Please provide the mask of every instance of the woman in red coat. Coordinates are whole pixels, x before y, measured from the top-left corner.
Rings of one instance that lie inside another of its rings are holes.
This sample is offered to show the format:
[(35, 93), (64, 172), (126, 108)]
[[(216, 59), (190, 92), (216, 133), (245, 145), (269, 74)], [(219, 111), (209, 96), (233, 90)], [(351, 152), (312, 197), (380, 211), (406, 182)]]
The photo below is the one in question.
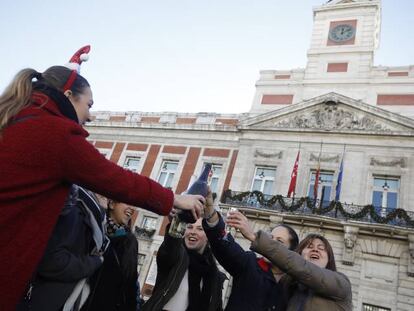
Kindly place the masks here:
[(204, 200), (201, 196), (183, 196), (177, 195), (148, 178), (124, 169), (106, 159), (86, 139), (88, 133), (80, 126), (89, 119), (89, 110), (93, 104), (92, 93), (88, 81), (76, 72), (62, 66), (54, 66), (41, 73), (29, 68), (19, 72), (0, 97), (0, 294), (0, 310), (14, 310), (18, 300), (22, 297), (25, 287), (29, 282), (42, 255), (53, 228), (61, 211), (72, 184), (76, 184), (110, 198), (149, 210), (162, 215), (168, 215), (172, 207), (190, 210), (199, 216)]

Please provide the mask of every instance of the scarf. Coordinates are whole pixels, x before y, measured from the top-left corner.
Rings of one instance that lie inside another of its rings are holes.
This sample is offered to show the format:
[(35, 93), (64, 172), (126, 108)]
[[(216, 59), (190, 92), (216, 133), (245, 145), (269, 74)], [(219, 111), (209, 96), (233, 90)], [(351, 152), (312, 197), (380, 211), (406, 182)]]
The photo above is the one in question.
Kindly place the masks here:
[(271, 268), (271, 264), (262, 257), (263, 258), (257, 259), (257, 262), (261, 269), (265, 272), (269, 272)]
[(60, 112), (66, 117), (72, 120), (77, 123), (80, 123), (77, 116), (76, 111), (73, 106), (69, 99), (60, 91), (41, 82), (34, 82), (33, 85), (33, 90), (40, 92), (46, 95), (52, 99), (57, 105)]
[(129, 232), (129, 228), (126, 226), (122, 224), (118, 224), (109, 216), (107, 216), (107, 222), (106, 227), (107, 235), (112, 238), (115, 237), (124, 236)]
[(113, 254), (118, 264), (121, 271), (122, 271), (122, 275), (125, 280), (131, 280), (132, 278), (136, 278), (137, 264), (138, 243), (136, 238), (127, 225), (122, 224), (118, 224), (107, 214), (107, 218), (106, 231), (109, 238), (110, 238), (111, 244), (110, 250)]
[(105, 215), (103, 210), (99, 204), (97, 198), (94, 193), (87, 190), (81, 187), (77, 187), (78, 189), (78, 200), (82, 205), (84, 207), (89, 219), (92, 231), (93, 238), (96, 246), (96, 251), (100, 253), (104, 252), (108, 244), (108, 239), (105, 233)]
[[(189, 257), (188, 279), (189, 283), (189, 305), (186, 311), (207, 311), (215, 296), (217, 284), (217, 269), (210, 248), (207, 247), (202, 255), (195, 251), (191, 250), (187, 250)], [(201, 283), (202, 287), (200, 288)]]

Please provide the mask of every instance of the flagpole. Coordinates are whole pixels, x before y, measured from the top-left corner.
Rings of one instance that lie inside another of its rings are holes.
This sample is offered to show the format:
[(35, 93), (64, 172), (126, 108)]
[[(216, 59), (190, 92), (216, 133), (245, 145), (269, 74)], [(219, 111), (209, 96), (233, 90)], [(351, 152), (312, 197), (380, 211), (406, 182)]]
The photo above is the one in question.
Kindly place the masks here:
[(318, 157), (318, 164), (317, 169), (315, 173), (314, 191), (314, 195), (315, 203), (316, 204), (318, 196), (319, 179), (320, 171), (320, 164), (322, 149), (323, 141), (321, 140), (319, 156)]
[[(297, 178), (297, 173), (299, 161), (301, 146), (301, 141), (299, 141), (298, 151), (297, 160), (298, 164), (297, 162), (296, 172), (296, 176)], [(296, 194), (296, 177), (295, 179), (295, 185), (293, 193), (293, 202)]]
[(298, 151), (296, 159), (294, 163), (293, 170), (292, 168), (291, 178), (288, 190), (287, 197), (289, 197), (290, 198), (293, 193), (293, 199), (294, 199), (296, 192), (295, 193), (296, 188), (296, 184), (298, 168), (300, 154), (300, 150), (301, 142), (299, 141)]
[(299, 160), (301, 148), (301, 141), (299, 141), (298, 151), (297, 160), (298, 164), (297, 162), (296, 172), (295, 185), (293, 193), (293, 199), (292, 203), (293, 202), (296, 195), (296, 187), (297, 179), (296, 181), (298, 168), (299, 162)]
[(345, 154), (346, 144), (344, 144), (343, 152), (341, 161), (338, 174), (336, 189), (335, 197), (335, 201), (339, 201), (340, 199), (341, 187), (342, 185), (343, 169), (344, 158)]

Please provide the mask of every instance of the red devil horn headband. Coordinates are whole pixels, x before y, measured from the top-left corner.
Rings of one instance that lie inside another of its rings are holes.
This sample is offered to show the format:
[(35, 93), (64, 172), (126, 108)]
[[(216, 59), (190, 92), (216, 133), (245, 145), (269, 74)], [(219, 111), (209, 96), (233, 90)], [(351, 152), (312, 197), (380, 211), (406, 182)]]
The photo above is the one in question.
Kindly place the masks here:
[(75, 80), (77, 75), (80, 71), (80, 66), (83, 61), (87, 61), (89, 57), (88, 53), (90, 52), (90, 45), (86, 45), (78, 50), (71, 58), (67, 64), (65, 66), (70, 69), (72, 69), (72, 71), (68, 79), (63, 88), (63, 91), (69, 90), (72, 86)]

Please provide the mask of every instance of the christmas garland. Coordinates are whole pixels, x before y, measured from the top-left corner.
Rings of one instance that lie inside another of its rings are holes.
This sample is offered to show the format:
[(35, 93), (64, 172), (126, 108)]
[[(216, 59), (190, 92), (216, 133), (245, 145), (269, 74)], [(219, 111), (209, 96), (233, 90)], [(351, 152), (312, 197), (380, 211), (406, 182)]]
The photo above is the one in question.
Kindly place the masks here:
[(251, 203), (259, 203), (261, 207), (272, 209), (276, 204), (280, 205), (282, 211), (294, 212), (301, 208), (308, 208), (312, 214), (323, 215), (333, 211), (335, 211), (335, 218), (338, 211), (344, 218), (349, 219), (360, 220), (368, 216), (377, 223), (386, 224), (398, 219), (404, 220), (408, 227), (414, 227), (414, 221), (405, 210), (400, 208), (394, 209), (385, 216), (381, 216), (376, 212), (376, 208), (372, 204), (363, 206), (360, 211), (353, 213), (346, 211), (343, 204), (337, 201), (331, 201), (326, 207), (319, 204), (315, 204), (315, 200), (309, 197), (304, 197), (292, 199), (277, 195), (266, 198), (262, 192), (258, 191), (248, 191), (235, 194), (230, 190), (226, 190), (223, 194), (222, 203), (244, 203), (248, 206), (251, 206)]

